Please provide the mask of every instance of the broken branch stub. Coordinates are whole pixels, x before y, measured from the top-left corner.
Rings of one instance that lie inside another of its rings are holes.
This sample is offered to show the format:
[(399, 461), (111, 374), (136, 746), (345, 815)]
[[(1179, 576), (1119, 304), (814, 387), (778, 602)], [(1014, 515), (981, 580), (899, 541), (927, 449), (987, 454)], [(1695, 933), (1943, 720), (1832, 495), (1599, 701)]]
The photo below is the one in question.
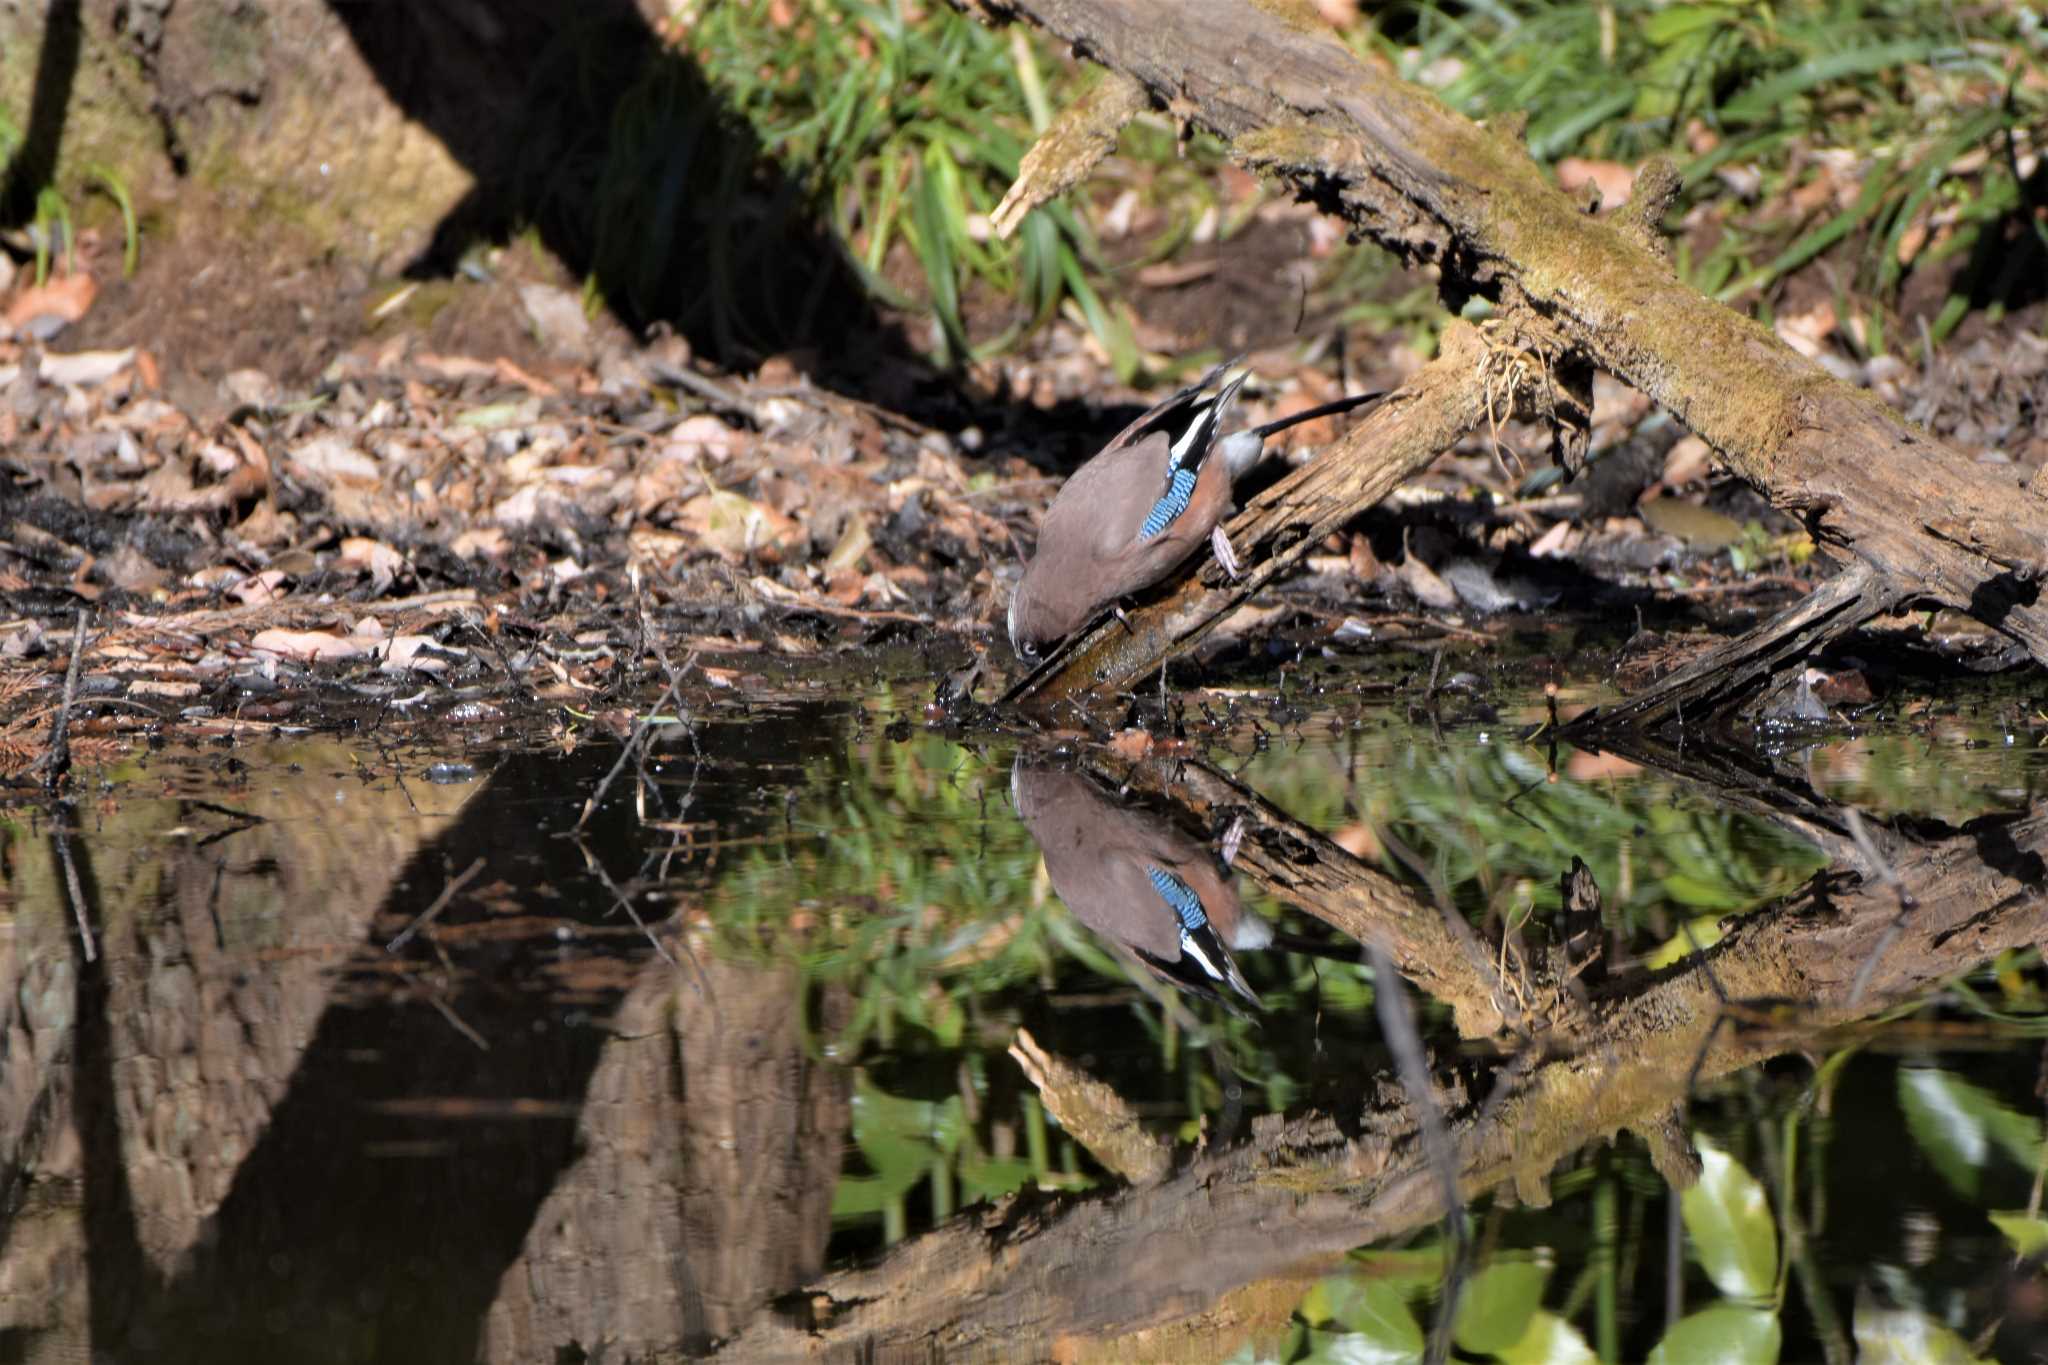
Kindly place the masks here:
[(2039, 587), (2048, 563), (2048, 502), (2007, 467), (1989, 466), (1911, 426), (1874, 397), (1828, 375), (1757, 324), (1679, 282), (1638, 221), (1590, 217), (1550, 183), (1516, 138), (1462, 118), (1428, 93), (1365, 65), (1299, 6), (1226, 0), (1180, 0), (1171, 24), (1158, 23), (1154, 0), (1005, 0), (1004, 6), (1142, 84), (1156, 101), (1225, 138), (1240, 163), (1291, 181), (1302, 194), (1408, 260), (1440, 265), (1448, 292), (1481, 291), (1540, 316), (1585, 357), (1666, 406), (1779, 508), (1800, 517), (1817, 540), (1872, 570), (1871, 594), (1889, 606), (1917, 598), (1954, 606), (2022, 641), (2037, 661), (2048, 661), (2048, 608)]
[(1142, 86), (1117, 72), (1109, 70), (1085, 97), (1060, 113), (1022, 158), (1017, 177), (991, 215), (991, 225), (997, 237), (1007, 239), (1031, 211), (1080, 183), (1115, 146), (1120, 130), (1148, 105), (1149, 96)]

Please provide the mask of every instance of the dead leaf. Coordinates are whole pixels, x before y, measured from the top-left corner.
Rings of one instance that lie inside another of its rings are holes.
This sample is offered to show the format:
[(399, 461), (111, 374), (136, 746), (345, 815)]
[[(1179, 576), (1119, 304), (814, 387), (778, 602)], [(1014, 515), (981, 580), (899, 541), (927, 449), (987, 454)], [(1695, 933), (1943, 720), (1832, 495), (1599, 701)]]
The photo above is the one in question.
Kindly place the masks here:
[(1375, 862), (1381, 857), (1382, 844), (1373, 828), (1368, 823), (1358, 822), (1339, 828), (1331, 837), (1333, 842), (1362, 861)]
[(200, 685), (194, 682), (176, 681), (136, 680), (128, 685), (127, 692), (130, 697), (156, 697), (175, 700), (188, 698), (198, 695), (201, 690)]
[(1154, 748), (1154, 741), (1150, 733), (1142, 729), (1133, 728), (1120, 731), (1109, 740), (1107, 747), (1114, 753), (1127, 760), (1134, 761), (1144, 758)]
[(1397, 568), (1396, 574), (1401, 583), (1425, 606), (1434, 610), (1450, 610), (1458, 607), (1457, 593), (1438, 575), (1414, 555), (1410, 553)]
[(7, 309), (4, 319), (16, 333), (24, 333), (46, 340), (85, 315), (96, 297), (97, 285), (90, 274), (78, 273), (53, 276), (44, 285), (30, 287), (17, 296)]
[(1712, 469), (1713, 448), (1698, 435), (1687, 435), (1674, 444), (1666, 455), (1660, 482), (1665, 488), (1674, 489), (1705, 479)]
[(1577, 750), (1566, 760), (1565, 775), (1573, 781), (1583, 783), (1608, 778), (1629, 776), (1640, 771), (1639, 765), (1627, 759), (1611, 754)]
[(1773, 326), (1778, 336), (1807, 359), (1817, 358), (1827, 348), (1825, 343), (1837, 330), (1838, 316), (1832, 301), (1824, 300), (1809, 311), (1797, 314), (1779, 314)]
[(361, 656), (379, 642), (359, 637), (344, 637), (329, 632), (292, 630), (274, 628), (259, 632), (251, 641), (251, 649), (280, 657), (308, 661), (349, 659)]
[(369, 573), (375, 593), (382, 595), (406, 567), (406, 560), (395, 548), (382, 541), (366, 537), (348, 537), (342, 541), (334, 565), (343, 571)]
[(136, 353), (133, 347), (120, 350), (88, 351), (68, 354), (44, 353), (40, 362), (39, 377), (47, 383), (68, 387), (94, 387), (103, 384), (128, 368), (133, 363)]
[(770, 507), (727, 490), (713, 489), (688, 500), (677, 511), (675, 528), (694, 537), (702, 548), (708, 549), (730, 562), (740, 562), (751, 556), (765, 563), (780, 563), (799, 544), (803, 534), (798, 522)]
[(1631, 197), (1635, 172), (1631, 167), (1617, 162), (1566, 156), (1557, 162), (1556, 171), (1560, 186), (1568, 192), (1577, 192), (1588, 184), (1598, 188), (1602, 209), (1612, 210), (1627, 203)]
[(288, 453), (285, 460), (295, 473), (323, 485), (346, 482), (375, 484), (380, 481), (381, 471), (376, 461), (339, 437), (331, 435), (319, 435), (307, 441)]
[(229, 595), (250, 606), (269, 604), (284, 596), (283, 585), (287, 576), (283, 571), (273, 568), (243, 579), (233, 585), (229, 590)]

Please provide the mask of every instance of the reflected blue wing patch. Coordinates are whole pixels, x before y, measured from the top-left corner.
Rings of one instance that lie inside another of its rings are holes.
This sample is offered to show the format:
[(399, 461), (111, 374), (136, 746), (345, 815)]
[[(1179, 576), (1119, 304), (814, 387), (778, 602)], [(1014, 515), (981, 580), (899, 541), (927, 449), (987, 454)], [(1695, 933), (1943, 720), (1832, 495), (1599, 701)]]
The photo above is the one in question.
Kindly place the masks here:
[(1198, 930), (1207, 925), (1207, 915), (1197, 895), (1186, 883), (1159, 868), (1147, 867), (1147, 874), (1161, 896), (1180, 920), (1184, 934)]
[(1177, 469), (1172, 474), (1168, 490), (1155, 504), (1143, 523), (1138, 538), (1142, 541), (1156, 536), (1177, 519), (1188, 507), (1198, 476), (1195, 470)]

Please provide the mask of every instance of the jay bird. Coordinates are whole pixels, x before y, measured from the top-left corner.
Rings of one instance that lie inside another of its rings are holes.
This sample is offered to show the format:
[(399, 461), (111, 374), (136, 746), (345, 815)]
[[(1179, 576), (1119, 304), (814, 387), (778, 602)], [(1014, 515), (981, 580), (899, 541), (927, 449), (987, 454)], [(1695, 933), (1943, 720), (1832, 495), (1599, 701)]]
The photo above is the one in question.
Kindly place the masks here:
[(1245, 907), (1229, 870), (1208, 849), (1158, 815), (1116, 803), (1084, 773), (1039, 765), (1020, 753), (1011, 772), (1012, 801), (1024, 825), (1041, 848), (1051, 885), (1075, 917), (1126, 955), (1177, 987), (1228, 1003), (1223, 987), (1260, 1006), (1232, 956), (1232, 949), (1262, 949), (1275, 941), (1272, 925)]
[(1222, 383), (1226, 364), (1147, 411), (1073, 474), (1055, 497), (1044, 516), (1036, 551), (1014, 589), (1008, 613), (1008, 633), (1014, 650), (1026, 661), (1035, 661), (1043, 648), (1085, 626), (1106, 607), (1167, 577), (1207, 541), (1230, 577), (1238, 577), (1238, 562), (1221, 524), (1231, 507), (1231, 487), (1261, 457), (1266, 437), (1299, 423), (1351, 409), (1384, 396), (1378, 393), (1349, 396), (1257, 427), (1218, 437), (1222, 425), (1248, 372)]

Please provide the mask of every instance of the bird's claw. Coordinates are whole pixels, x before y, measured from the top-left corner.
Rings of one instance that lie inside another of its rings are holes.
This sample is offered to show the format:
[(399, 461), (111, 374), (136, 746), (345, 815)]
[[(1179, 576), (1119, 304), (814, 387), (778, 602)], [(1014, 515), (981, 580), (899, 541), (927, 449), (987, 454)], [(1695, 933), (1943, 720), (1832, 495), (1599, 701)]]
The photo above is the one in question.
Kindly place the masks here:
[(1223, 836), (1220, 849), (1220, 856), (1226, 867), (1233, 865), (1242, 845), (1247, 826), (1246, 818), (1239, 813)]
[(1230, 579), (1234, 581), (1241, 577), (1240, 563), (1227, 534), (1222, 526), (1218, 525), (1212, 530), (1211, 537), (1212, 547), (1216, 560)]

